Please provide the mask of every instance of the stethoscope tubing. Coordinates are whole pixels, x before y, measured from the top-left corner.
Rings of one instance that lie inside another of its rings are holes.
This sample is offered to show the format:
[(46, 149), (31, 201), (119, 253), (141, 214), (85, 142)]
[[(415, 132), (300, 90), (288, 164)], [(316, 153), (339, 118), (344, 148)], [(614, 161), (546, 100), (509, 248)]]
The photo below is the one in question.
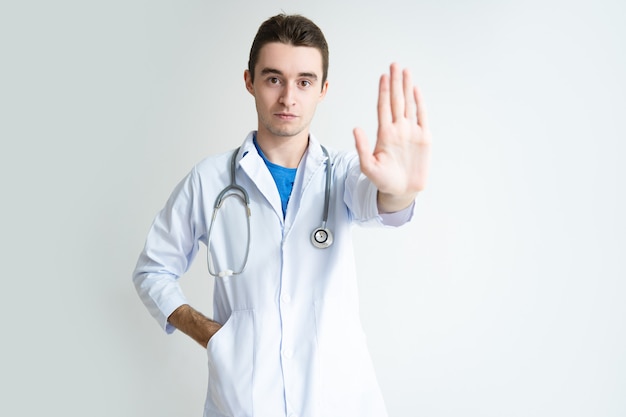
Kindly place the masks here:
[[(231, 158), (230, 169), (230, 184), (223, 189), (217, 196), (215, 201), (207, 238), (207, 261), (208, 271), (211, 276), (223, 278), (228, 276), (239, 275), (244, 272), (246, 267), (250, 250), (251, 232), (250, 219), (251, 215), (249, 195), (245, 189), (236, 183), (236, 161), (240, 148), (236, 148)], [(210, 246), (213, 228), (217, 215), (225, 200), (230, 197), (235, 197), (240, 199), (246, 208), (247, 233), (248, 235), (245, 255), (241, 267), (236, 270), (227, 269), (223, 271), (218, 272), (214, 269), (211, 255)], [(332, 172), (332, 166), (329, 154), (326, 148), (320, 145), (326, 158), (325, 196), (322, 220), (321, 226), (313, 231), (311, 237), (311, 241), (314, 246), (321, 249), (329, 247), (333, 242), (333, 237), (331, 231), (326, 227), (329, 214), (330, 196), (330, 192)]]

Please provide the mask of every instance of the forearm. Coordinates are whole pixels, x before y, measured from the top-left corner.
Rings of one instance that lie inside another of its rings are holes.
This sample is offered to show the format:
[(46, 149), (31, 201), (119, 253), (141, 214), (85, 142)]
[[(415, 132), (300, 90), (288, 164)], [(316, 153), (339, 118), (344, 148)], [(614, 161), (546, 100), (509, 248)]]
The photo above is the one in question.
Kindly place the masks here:
[(208, 318), (190, 306), (186, 304), (176, 309), (168, 318), (168, 322), (181, 331), (192, 338), (202, 346), (206, 347), (211, 337), (221, 328), (220, 324)]

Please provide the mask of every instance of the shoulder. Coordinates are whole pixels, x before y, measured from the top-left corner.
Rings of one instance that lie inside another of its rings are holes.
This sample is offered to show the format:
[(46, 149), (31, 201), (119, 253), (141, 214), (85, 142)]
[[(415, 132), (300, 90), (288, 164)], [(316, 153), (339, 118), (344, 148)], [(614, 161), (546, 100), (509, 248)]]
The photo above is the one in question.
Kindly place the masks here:
[(197, 173), (198, 176), (203, 177), (212, 177), (218, 175), (224, 175), (229, 176), (230, 172), (231, 164), (238, 151), (238, 160), (252, 149), (254, 149), (253, 139), (255, 131), (248, 133), (248, 134), (240, 147), (212, 155), (208, 156), (201, 160), (194, 166), (192, 171)]
[(195, 164), (179, 184), (177, 188), (189, 195), (210, 193), (213, 188), (223, 188), (230, 180), (230, 161), (234, 150), (210, 156), (205, 157)]
[(332, 165), (334, 171), (339, 172), (347, 172), (356, 169), (360, 170), (359, 160), (356, 151), (329, 149), (331, 148), (327, 148)]
[(339, 150), (328, 148), (329, 155), (334, 162), (342, 163), (349, 162), (353, 161), (358, 158), (356, 151), (352, 150)]
[(192, 169), (192, 173), (194, 172), (200, 176), (211, 175), (219, 172), (228, 171), (230, 165), (231, 159), (235, 151), (236, 150), (232, 150), (218, 154), (209, 156), (208, 156), (200, 160)]
[(319, 149), (314, 151), (309, 151), (314, 155), (322, 157), (322, 152), (319, 147), (326, 150), (332, 162), (333, 166), (339, 166), (337, 167), (353, 165), (356, 161), (358, 164), (358, 158), (356, 150), (340, 150), (330, 147), (321, 144), (315, 136), (311, 135), (310, 138), (310, 149)]

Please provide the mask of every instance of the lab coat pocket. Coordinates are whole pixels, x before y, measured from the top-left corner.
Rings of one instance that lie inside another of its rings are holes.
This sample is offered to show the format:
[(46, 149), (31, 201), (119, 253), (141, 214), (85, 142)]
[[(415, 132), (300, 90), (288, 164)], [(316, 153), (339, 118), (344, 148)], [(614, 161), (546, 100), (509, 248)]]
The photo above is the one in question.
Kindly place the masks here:
[(252, 416), (252, 392), (254, 369), (254, 310), (233, 311), (230, 317), (224, 325), (210, 340), (207, 346), (209, 381), (205, 414), (244, 417)]
[(315, 303), (315, 311), (320, 368), (319, 373), (321, 393), (320, 403), (323, 410), (330, 415), (369, 416), (384, 416), (385, 412), (376, 381), (363, 332), (357, 314), (351, 309), (331, 304), (321, 300)]

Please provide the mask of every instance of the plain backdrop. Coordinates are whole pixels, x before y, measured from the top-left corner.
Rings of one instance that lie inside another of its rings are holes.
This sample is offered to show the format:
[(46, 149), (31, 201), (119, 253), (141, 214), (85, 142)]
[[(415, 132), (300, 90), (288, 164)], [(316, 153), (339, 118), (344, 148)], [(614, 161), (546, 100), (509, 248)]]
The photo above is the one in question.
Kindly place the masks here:
[[(129, 279), (151, 222), (177, 182), (204, 156), (236, 147), (257, 122), (252, 98), (244, 89), (243, 76), (252, 39), (260, 23), (280, 11), (310, 16), (325, 32), (331, 49), (329, 95), (319, 108), (312, 129), (326, 146), (353, 149), (352, 128), (362, 126), (375, 141), (377, 80), (393, 60), (410, 69), (424, 93), (434, 137), (430, 186), (418, 198), (414, 223), (400, 230), (355, 229), (362, 319), (390, 416), (463, 417), (626, 416), (626, 230), (623, 156), (626, 152), (626, 3), (619, 1), (498, 0), (415, 1), (183, 1), (146, 0), (74, 1), (3, 2), (0, 8), (0, 147), (2, 283), (0, 294), (3, 337), (0, 347), (1, 416), (201, 416), (207, 376), (204, 351), (180, 332), (167, 337), (140, 302)], [(182, 282), (193, 305), (210, 315), (212, 282), (200, 256)]]

